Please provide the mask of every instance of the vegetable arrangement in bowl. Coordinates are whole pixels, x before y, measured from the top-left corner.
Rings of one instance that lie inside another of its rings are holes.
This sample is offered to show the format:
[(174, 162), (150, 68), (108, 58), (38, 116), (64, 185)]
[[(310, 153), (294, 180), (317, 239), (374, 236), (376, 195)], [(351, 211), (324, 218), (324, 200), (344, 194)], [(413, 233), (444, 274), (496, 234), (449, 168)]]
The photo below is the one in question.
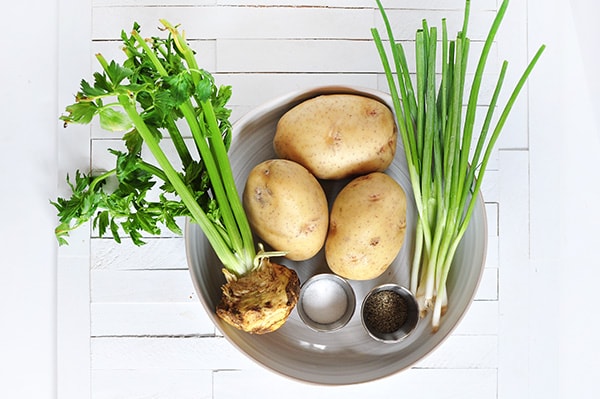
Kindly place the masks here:
[[(507, 68), (504, 62), (478, 141), (473, 145), (475, 111), (486, 59), (509, 1), (504, 1), (486, 39), (471, 87), (464, 116), (462, 109), (469, 44), (467, 31), (470, 2), (466, 1), (464, 24), (455, 41), (450, 41), (442, 20), (442, 74), (436, 74), (437, 29), (424, 22), (416, 34), (416, 87), (412, 82), (402, 44), (396, 43), (384, 7), (377, 1), (390, 42), (391, 63), (377, 29), (372, 30), (391, 94), (391, 107), (370, 97), (336, 92), (309, 98), (280, 113), (271, 143), (276, 159), (260, 160), (247, 178), (242, 202), (228, 153), (232, 131), (226, 104), (231, 94), (230, 87), (217, 87), (211, 75), (198, 67), (194, 54), (177, 28), (161, 19), (168, 37), (143, 39), (136, 23), (130, 35), (121, 34), (127, 59), (121, 64), (96, 56), (103, 70), (94, 74), (93, 85), (83, 79), (75, 101), (61, 118), (66, 123), (90, 124), (97, 117), (103, 129), (122, 133), (127, 152), (111, 150), (117, 159), (115, 169), (99, 174), (75, 173), (71, 198), (53, 201), (61, 221), (55, 233), (63, 245), (70, 231), (91, 220), (101, 235), (108, 233), (118, 242), (123, 232), (136, 244), (143, 245), (142, 233), (157, 235), (162, 225), (181, 234), (176, 218), (187, 217), (201, 229), (223, 268), (222, 297), (215, 306), (217, 317), (237, 329), (257, 335), (277, 330), (286, 322), (298, 300), (300, 285), (299, 270), (270, 262), (275, 255), (294, 261), (309, 260), (324, 248), (327, 265), (336, 274), (355, 281), (373, 280), (385, 273), (403, 247), (407, 227), (406, 208), (413, 196), (418, 215), (410, 288), (419, 298), (422, 311), (433, 310), (432, 330), (437, 331), (448, 300), (447, 284), (450, 268), (477, 203), (485, 169), (494, 144), (523, 85), (543, 51), (542, 46), (524, 72), (489, 135), (495, 108)], [(399, 131), (411, 184), (410, 199), (395, 179), (384, 173), (395, 159)], [(345, 188), (328, 204), (318, 180), (345, 180)], [(165, 135), (176, 149), (177, 159), (170, 159), (162, 145)], [(148, 147), (153, 159), (142, 159), (142, 145)], [(109, 190), (104, 183), (112, 179), (117, 181), (116, 188)], [(274, 250), (266, 252), (256, 235)], [(158, 198), (146, 194), (158, 189)], [(191, 134), (192, 146), (183, 138)]]
[[(109, 230), (116, 241), (120, 241), (120, 230), (129, 235), (135, 244), (143, 244), (142, 233), (159, 234), (161, 223), (176, 233), (182, 233), (175, 221), (176, 217), (187, 216), (201, 227), (222, 265), (227, 282), (222, 287), (222, 300), (216, 310), (220, 318), (244, 331), (260, 334), (274, 331), (283, 324), (296, 304), (299, 293), (299, 278), (294, 270), (270, 262), (269, 258), (284, 253), (269, 253), (257, 248), (235, 184), (227, 152), (231, 137), (230, 112), (225, 106), (231, 94), (230, 87), (217, 88), (211, 75), (198, 67), (194, 54), (179, 31), (166, 21), (160, 20), (168, 34), (166, 38), (143, 39), (136, 23), (130, 36), (121, 34), (127, 60), (121, 65), (97, 55), (103, 71), (95, 73), (93, 85), (82, 79), (75, 103), (66, 107), (67, 114), (60, 117), (66, 123), (88, 124), (97, 116), (102, 128), (109, 131), (122, 132), (128, 152), (110, 151), (117, 157), (115, 169), (98, 175), (76, 173), (74, 183), (69, 182), (73, 192), (70, 199), (59, 198), (52, 204), (57, 208), (60, 221), (55, 234), (63, 245), (70, 231), (90, 220), (102, 236)], [(164, 135), (169, 135), (179, 158), (170, 160), (160, 142)], [(102, 186), (113, 175), (119, 183), (113, 192), (105, 191)], [(147, 146), (158, 165), (141, 158), (142, 144)], [(154, 186), (159, 190), (158, 200), (150, 200), (148, 194)], [(193, 146), (186, 144), (183, 134), (192, 134)], [(186, 121), (187, 131), (181, 132), (179, 120)], [(176, 170), (174, 163), (182, 164), (181, 172)]]

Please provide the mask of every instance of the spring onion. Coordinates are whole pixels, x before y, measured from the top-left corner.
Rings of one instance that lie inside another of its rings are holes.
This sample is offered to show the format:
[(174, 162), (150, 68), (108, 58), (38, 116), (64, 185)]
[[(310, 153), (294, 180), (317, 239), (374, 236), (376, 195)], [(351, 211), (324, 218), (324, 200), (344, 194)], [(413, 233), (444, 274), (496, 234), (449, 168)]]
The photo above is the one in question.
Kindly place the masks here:
[[(436, 27), (430, 27), (425, 19), (415, 35), (416, 78), (414, 87), (407, 63), (403, 45), (395, 41), (389, 19), (380, 0), (376, 0), (386, 29), (390, 47), (391, 62), (388, 58), (381, 36), (376, 28), (372, 28), (372, 35), (383, 66), (404, 148), (418, 215), (410, 287), (417, 297), (422, 314), (432, 311), (432, 331), (438, 331), (440, 320), (448, 305), (446, 284), (456, 250), (469, 225), (492, 150), (516, 100), (545, 47), (540, 47), (522, 74), (497, 119), (494, 115), (509, 62), (503, 61), (479, 136), (475, 142), (475, 120), (481, 84), (492, 45), (508, 6), (508, 0), (504, 0), (500, 6), (486, 38), (471, 84), (468, 97), (466, 93), (466, 72), (469, 59), (470, 40), (467, 35), (470, 1), (466, 0), (462, 30), (457, 33), (455, 40), (449, 40), (445, 19), (442, 20), (441, 40)], [(441, 73), (435, 73), (439, 42), (441, 42)], [(466, 113), (463, 108), (466, 99)]]

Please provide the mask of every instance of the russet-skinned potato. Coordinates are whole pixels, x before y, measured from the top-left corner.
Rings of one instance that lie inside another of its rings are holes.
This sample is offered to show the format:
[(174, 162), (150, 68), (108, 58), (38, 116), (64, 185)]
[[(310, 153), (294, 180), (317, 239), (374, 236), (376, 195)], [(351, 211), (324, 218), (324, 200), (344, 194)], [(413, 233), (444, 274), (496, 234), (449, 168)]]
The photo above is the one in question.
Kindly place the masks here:
[(323, 246), (327, 233), (329, 216), (327, 199), (323, 190), (317, 179), (303, 166), (295, 162), (282, 159), (272, 159), (263, 162), (254, 167), (248, 176), (243, 195), (243, 202), (250, 224), (257, 235), (275, 250), (287, 252), (286, 258), (297, 261), (309, 259), (317, 253)]
[(278, 122), (273, 144), (278, 157), (292, 160), (301, 164), (318, 178), (332, 180), (386, 170), (393, 160), (396, 150), (397, 134), (393, 114), (387, 106), (379, 101), (365, 96), (350, 94), (327, 94), (306, 100), (286, 112)]
[(354, 179), (340, 191), (333, 204), (330, 216), (330, 225), (325, 245), (325, 254), (329, 268), (338, 275), (353, 280), (370, 280), (383, 274), (398, 254), (404, 241), (406, 226), (406, 197), (403, 189), (394, 179), (381, 172), (374, 172)]

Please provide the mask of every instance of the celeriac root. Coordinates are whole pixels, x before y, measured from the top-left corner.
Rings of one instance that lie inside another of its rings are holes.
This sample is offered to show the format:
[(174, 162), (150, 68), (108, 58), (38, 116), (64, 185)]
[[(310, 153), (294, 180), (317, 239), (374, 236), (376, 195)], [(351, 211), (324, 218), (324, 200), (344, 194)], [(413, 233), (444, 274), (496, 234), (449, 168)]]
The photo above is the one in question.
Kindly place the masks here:
[(225, 270), (223, 270), (228, 282), (222, 286), (222, 295), (221, 300), (216, 310), (217, 315), (228, 324), (243, 331), (255, 334), (263, 334), (274, 331), (284, 324), (298, 300), (300, 289), (300, 281), (295, 271), (284, 266), (270, 262), (267, 257), (261, 260), (260, 266), (248, 274), (238, 278)]

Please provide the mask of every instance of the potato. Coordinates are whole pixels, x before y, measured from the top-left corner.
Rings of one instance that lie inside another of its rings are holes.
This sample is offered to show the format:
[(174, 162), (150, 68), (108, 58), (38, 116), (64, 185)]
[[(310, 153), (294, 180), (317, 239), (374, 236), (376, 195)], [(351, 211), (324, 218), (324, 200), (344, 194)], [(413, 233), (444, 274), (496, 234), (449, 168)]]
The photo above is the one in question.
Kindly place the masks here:
[(288, 252), (286, 257), (292, 260), (306, 260), (315, 255), (323, 246), (328, 231), (328, 203), (323, 189), (316, 178), (305, 168), (299, 164), (292, 161), (280, 159), (271, 159), (263, 162), (253, 168), (248, 177), (243, 194), (243, 203), (250, 223), (256, 234), (275, 250)]
[(383, 274), (398, 254), (404, 241), (406, 225), (406, 197), (403, 189), (394, 179), (381, 172), (374, 172), (369, 174), (355, 178), (340, 191), (333, 204), (330, 216), (330, 225), (325, 245), (326, 262), (333, 272), (343, 277), (354, 280), (370, 280)]
[(396, 150), (397, 132), (391, 110), (381, 102), (365, 96), (350, 94), (330, 94), (316, 97), (302, 102), (285, 113), (278, 122), (274, 140), (274, 148), (278, 157), (292, 160), (305, 166), (312, 174), (321, 179), (340, 179), (352, 176), (365, 174), (376, 171), (383, 171), (391, 164)]

